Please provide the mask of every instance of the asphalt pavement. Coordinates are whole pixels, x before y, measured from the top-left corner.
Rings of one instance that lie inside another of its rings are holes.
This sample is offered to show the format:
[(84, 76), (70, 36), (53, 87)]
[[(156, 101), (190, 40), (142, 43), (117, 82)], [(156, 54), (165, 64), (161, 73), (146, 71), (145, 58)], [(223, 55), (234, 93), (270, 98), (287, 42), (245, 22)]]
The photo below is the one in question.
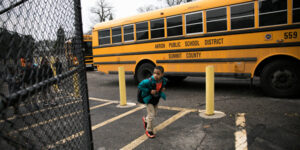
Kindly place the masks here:
[[(167, 101), (160, 100), (158, 115), (155, 121), (155, 131), (157, 135), (155, 139), (148, 139), (145, 135), (142, 120), (142, 116), (146, 115), (146, 110), (143, 105), (138, 104), (127, 108), (121, 108), (117, 107), (119, 100), (118, 75), (105, 75), (95, 71), (87, 72), (94, 145), (94, 149), (98, 150), (119, 149), (198, 149), (212, 150), (226, 149), (230, 150), (235, 149), (280, 149), (296, 150), (300, 149), (300, 98), (288, 99), (282, 99), (267, 97), (261, 91), (259, 85), (259, 80), (255, 80), (254, 86), (250, 87), (250, 80), (240, 79), (216, 78), (215, 83), (215, 110), (224, 112), (227, 116), (217, 119), (204, 119), (199, 116), (199, 110), (205, 110), (205, 78), (197, 77), (189, 77), (181, 83), (168, 83), (166, 89)], [(126, 76), (126, 91), (128, 103), (136, 103), (137, 85), (132, 76)]]

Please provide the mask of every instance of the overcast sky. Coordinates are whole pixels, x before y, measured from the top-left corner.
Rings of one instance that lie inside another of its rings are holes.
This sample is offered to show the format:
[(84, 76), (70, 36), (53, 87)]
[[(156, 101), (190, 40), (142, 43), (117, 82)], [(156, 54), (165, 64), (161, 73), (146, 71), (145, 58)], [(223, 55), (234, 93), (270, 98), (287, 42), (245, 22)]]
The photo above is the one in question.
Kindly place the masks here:
[[(153, 0), (105, 0), (113, 7), (114, 19), (117, 19), (134, 15), (139, 13), (138, 12), (137, 10), (140, 6), (141, 7), (149, 5), (153, 5), (161, 7), (163, 7), (163, 1)], [(95, 6), (97, 0), (81, 0), (82, 9), (82, 13), (83, 29), (84, 33), (88, 31), (91, 28), (89, 27), (93, 27), (95, 25), (91, 22), (91, 18), (95, 17), (90, 12), (91, 7)]]

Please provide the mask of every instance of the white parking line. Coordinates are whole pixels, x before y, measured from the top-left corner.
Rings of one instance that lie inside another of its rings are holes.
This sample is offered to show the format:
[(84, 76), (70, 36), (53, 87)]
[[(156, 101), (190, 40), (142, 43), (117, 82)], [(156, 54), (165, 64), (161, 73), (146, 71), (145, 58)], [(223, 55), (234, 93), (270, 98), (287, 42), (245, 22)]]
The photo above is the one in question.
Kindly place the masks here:
[[(167, 120), (160, 124), (154, 128), (154, 133), (156, 133), (161, 130), (163, 129), (177, 120), (187, 114), (193, 111), (191, 110), (190, 110), (186, 109), (188, 110), (183, 110), (179, 112)], [(133, 141), (127, 145), (120, 149), (125, 150), (130, 150), (135, 148), (141, 144), (149, 138), (144, 134), (143, 135)]]
[(246, 126), (245, 119), (245, 113), (238, 113), (236, 117), (236, 124), (237, 130), (234, 135), (235, 135), (235, 149), (238, 150), (246, 150), (248, 149), (247, 140), (247, 133), (245, 127)]
[[(159, 109), (171, 110), (178, 111), (187, 110), (191, 110), (191, 112), (195, 112), (199, 111), (196, 109), (184, 108), (176, 107), (162, 106), (158, 106)], [(90, 100), (102, 102), (106, 102), (119, 103), (119, 101), (113, 100), (102, 99), (93, 97), (89, 97)], [(138, 105), (142, 105), (144, 104), (140, 104)]]
[(108, 102), (119, 103), (119, 101), (111, 100), (101, 99), (99, 98), (89, 97), (89, 100), (92, 100), (102, 102)]
[(113, 103), (114, 102), (109, 102), (99, 105), (91, 107), (90, 106), (90, 110), (91, 110), (105, 106)]
[(51, 123), (55, 121), (70, 117), (71, 117), (78, 114), (83, 112), (82, 110), (80, 111), (74, 112), (69, 114), (65, 114), (65, 115), (53, 118), (49, 120), (44, 121), (36, 123), (37, 124), (32, 124), (32, 125), (21, 128), (18, 129), (10, 132), (7, 134), (10, 135), (15, 134), (19, 132), (28, 130), (29, 129), (37, 127), (43, 125)]
[(43, 149), (54, 149), (56, 146), (64, 144), (67, 142), (79, 137), (83, 135), (84, 133), (84, 131), (80, 131), (80, 132), (74, 134), (68, 137), (63, 139), (56, 142), (54, 143), (56, 144), (47, 145), (46, 148)]
[[(159, 109), (171, 110), (175, 111), (179, 111), (179, 112), (167, 120), (160, 124), (154, 128), (154, 133), (155, 133), (163, 129), (177, 120), (182, 117), (189, 113), (198, 111), (197, 109), (193, 109), (176, 107), (162, 106), (158, 106)], [(98, 124), (93, 126), (92, 129), (93, 131), (96, 130), (96, 129), (108, 124), (119, 119), (137, 111), (144, 108), (146, 106), (141, 104), (140, 106), (136, 108), (124, 113), (120, 115)], [(127, 145), (120, 149), (133, 149), (148, 139), (148, 138), (144, 133), (143, 135), (133, 141)], [(99, 98), (89, 97), (89, 100), (97, 101), (102, 102), (119, 103), (119, 101), (113, 100), (101, 99)]]
[[(73, 102), (72, 102), (64, 104), (59, 105), (54, 107), (50, 107), (43, 109), (32, 112), (31, 112), (24, 114), (20, 115), (20, 117), (24, 117), (36, 114), (41, 113), (45, 111), (59, 108), (73, 104), (75, 104), (83, 101), (75, 101)], [(11, 117), (5, 120), (7, 120), (8, 120), (10, 121), (17, 118), (17, 116), (15, 115)], [(4, 120), (0, 120), (0, 123), (2, 123), (6, 121)]]
[(176, 107), (162, 106), (158, 106), (159, 109), (172, 110), (177, 111), (190, 110), (192, 112), (196, 112), (199, 110), (195, 109), (184, 108)]
[[(50, 119), (45, 121), (38, 122), (29, 126), (27, 126), (20, 128), (16, 130), (10, 131), (8, 134), (10, 135), (15, 134), (19, 132), (28, 130), (29, 129), (37, 127), (43, 125), (51, 123), (55, 121), (70, 117), (71, 117), (78, 114), (83, 112), (83, 110), (80, 110), (80, 111), (69, 113), (71, 114), (66, 114), (62, 116), (60, 116), (53, 118)], [(92, 107), (91, 109), (95, 109), (101, 107), (111, 104), (112, 104), (112, 102), (108, 102), (103, 104), (97, 105)], [(77, 101), (73, 102), (65, 104), (58, 106), (55, 107), (61, 107), (72, 104), (80, 102), (81, 101)], [(40, 112), (41, 111), (36, 111), (36, 112), (25, 114), (23, 115), (30, 115), (35, 114)], [(54, 109), (52, 108), (48, 108), (43, 110), (44, 111), (51, 109)], [(14, 119), (13, 117), (10, 119)]]
[(114, 117), (110, 119), (100, 123), (93, 126), (92, 125), (92, 130), (94, 130), (110, 123), (126, 116), (135, 112), (144, 108), (146, 106), (140, 106), (136, 108), (126, 112), (118, 116)]

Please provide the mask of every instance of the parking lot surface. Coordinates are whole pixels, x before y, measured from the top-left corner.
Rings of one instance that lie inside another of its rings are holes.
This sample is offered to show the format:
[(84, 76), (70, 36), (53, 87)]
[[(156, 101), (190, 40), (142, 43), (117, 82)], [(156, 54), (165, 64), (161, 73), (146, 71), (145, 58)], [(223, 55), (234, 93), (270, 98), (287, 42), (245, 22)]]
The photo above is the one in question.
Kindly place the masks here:
[[(144, 133), (145, 132), (142, 121), (142, 116), (146, 115), (146, 110), (143, 105), (138, 104), (134, 106), (126, 108), (121, 108), (117, 107), (119, 102), (118, 75), (104, 75), (96, 71), (92, 71), (88, 73), (88, 83), (92, 125), (94, 145), (94, 149), (100, 150), (113, 149), (231, 149), (284, 149), (295, 150), (300, 149), (300, 109), (299, 111), (300, 102), (299, 98), (289, 99), (281, 99), (266, 97), (261, 91), (258, 84), (260, 82), (256, 80), (254, 86), (250, 88), (250, 80), (217, 78), (215, 82), (215, 110), (226, 113), (225, 117), (218, 119), (206, 119), (199, 117), (199, 110), (205, 110), (205, 78), (188, 78), (179, 84), (169, 83), (166, 90), (167, 97), (166, 101), (161, 100), (159, 104), (158, 116), (155, 121), (155, 131), (157, 135), (155, 139), (148, 139)], [(131, 76), (126, 76), (126, 91), (128, 103), (136, 103), (137, 85)]]

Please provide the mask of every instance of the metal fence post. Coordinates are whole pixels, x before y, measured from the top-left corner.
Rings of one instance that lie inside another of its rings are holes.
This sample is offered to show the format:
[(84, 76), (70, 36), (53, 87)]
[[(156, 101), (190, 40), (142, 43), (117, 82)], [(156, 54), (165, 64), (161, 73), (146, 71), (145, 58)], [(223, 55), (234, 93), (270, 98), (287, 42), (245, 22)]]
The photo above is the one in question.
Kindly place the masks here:
[[(87, 83), (87, 78), (86, 73), (84, 61), (83, 50), (82, 52), (83, 46), (83, 32), (82, 25), (81, 6), (81, 1), (79, 0), (74, 0), (77, 1), (73, 4), (75, 4), (75, 15), (77, 19), (76, 21), (75, 19), (75, 27), (77, 27), (78, 28), (76, 34), (77, 35), (79, 35), (79, 39), (81, 47), (79, 48), (81, 53), (79, 54), (83, 57), (80, 57), (79, 64), (82, 68), (82, 72), (79, 75), (81, 83), (81, 86), (85, 88), (84, 89), (86, 89), (86, 92), (82, 92), (82, 97), (85, 102), (84, 105), (85, 110), (87, 111), (86, 115), (87, 121), (87, 125), (86, 129), (89, 133), (88, 137), (90, 145), (89, 149), (92, 150), (94, 149), (92, 132), (91, 123), (90, 111), (89, 104), (89, 99)], [(86, 81), (86, 82), (82, 82), (82, 81)], [(80, 88), (82, 89), (84, 88)]]
[[(37, 0), (19, 0), (19, 2), (7, 1), (0, 2), (0, 20), (0, 45), (1, 49), (0, 54), (0, 124), (1, 128), (0, 133), (0, 149), (74, 149), (93, 150), (93, 144), (87, 83), (87, 78), (85, 70), (82, 47), (83, 37), (81, 11), (81, 0), (66, 0), (62, 1), (52, 0), (43, 1)], [(78, 64), (73, 64), (73, 58), (77, 58)]]

